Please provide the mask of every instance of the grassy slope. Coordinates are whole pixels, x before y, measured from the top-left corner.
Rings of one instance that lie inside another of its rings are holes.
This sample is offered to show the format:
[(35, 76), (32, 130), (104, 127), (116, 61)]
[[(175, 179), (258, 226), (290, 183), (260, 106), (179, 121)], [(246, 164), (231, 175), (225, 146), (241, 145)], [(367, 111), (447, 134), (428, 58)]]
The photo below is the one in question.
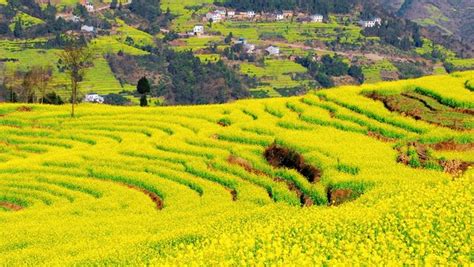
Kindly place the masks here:
[[(19, 212), (0, 211), (0, 263), (9, 265), (28, 264), (125, 264), (140, 265), (147, 263), (158, 265), (209, 264), (253, 265), (267, 263), (315, 265), (355, 262), (372, 265), (395, 264), (470, 264), (470, 224), (473, 207), (472, 169), (455, 181), (448, 174), (431, 170), (413, 169), (397, 163), (393, 142), (382, 142), (366, 135), (368, 129), (380, 128), (410, 138), (437, 139), (466, 136), (472, 140), (472, 132), (458, 132), (387, 112), (382, 104), (358, 95), (363, 90), (401, 90), (421, 86), (457, 103), (474, 103), (473, 95), (462, 86), (466, 80), (473, 79), (474, 71), (447, 76), (436, 76), (396, 82), (326, 90), (300, 97), (241, 101), (226, 105), (150, 108), (79, 105), (76, 119), (68, 118), (69, 106), (32, 106), (32, 112), (17, 112), (18, 105), (0, 105), (0, 158), (0, 199), (27, 207)], [(263, 149), (274, 141), (296, 149), (304, 155), (307, 162), (323, 169), (322, 183), (311, 184), (294, 171), (272, 169), (262, 158)], [(298, 198), (283, 184), (274, 182), (269, 176), (292, 180), (315, 200), (325, 200), (324, 187), (331, 185), (366, 191), (359, 199), (338, 207), (317, 206), (310, 208), (297, 208)], [(266, 176), (248, 173), (241, 167), (228, 164), (226, 159), (231, 154), (245, 159)], [(160, 212), (145, 194), (123, 184), (144, 188), (162, 197), (166, 207)], [(340, 164), (360, 170), (352, 174), (341, 171)], [(224, 118), (232, 124), (224, 128), (216, 123)], [(232, 201), (229, 189), (236, 189), (238, 201)]]

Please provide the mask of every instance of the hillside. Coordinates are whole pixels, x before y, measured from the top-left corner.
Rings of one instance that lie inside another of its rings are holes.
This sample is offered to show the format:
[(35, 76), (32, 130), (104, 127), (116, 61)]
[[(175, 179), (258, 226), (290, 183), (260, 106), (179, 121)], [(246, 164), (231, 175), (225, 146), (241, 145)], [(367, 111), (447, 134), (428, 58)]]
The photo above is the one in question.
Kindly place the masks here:
[(401, 17), (415, 21), (426, 27), (436, 27), (446, 34), (455, 36), (462, 39), (466, 44), (470, 44), (474, 43), (474, 16), (472, 15), (474, 11), (474, 2), (470, 0), (451, 1), (449, 0), (404, 0), (395, 1), (379, 0), (383, 6), (398, 14)]
[(85, 104), (77, 105), (77, 116), (71, 119), (68, 105), (0, 104), (0, 231), (1, 265), (218, 265), (350, 265), (358, 263), (372, 265), (469, 265), (471, 261), (473, 193), (474, 96), (472, 91), (473, 71), (398, 81), (314, 91), (302, 96), (259, 100), (246, 100), (220, 105), (139, 108)]
[[(120, 1), (115, 4), (110, 1), (62, 1), (8, 0), (0, 3), (0, 100), (10, 102), (42, 102), (58, 104), (71, 101), (71, 84), (61, 64), (60, 54), (71, 45), (86, 46), (94, 55), (83, 77), (79, 80), (79, 101), (90, 101), (90, 95), (108, 104), (121, 105), (138, 105), (142, 97), (136, 87), (139, 80), (144, 77), (150, 82), (147, 105), (203, 104), (223, 103), (245, 98), (265, 98), (301, 95), (311, 90), (346, 85), (370, 84), (385, 81), (399, 80), (474, 69), (474, 59), (465, 46), (441, 35), (430, 32), (411, 21), (402, 19), (383, 11), (380, 7), (373, 5), (360, 5), (368, 1), (336, 1), (334, 5), (328, 0), (305, 1), (269, 1), (228, 0), (216, 2), (208, 0), (166, 1), (152, 0)], [(45, 89), (40, 91), (32, 78), (42, 68), (48, 75)]]

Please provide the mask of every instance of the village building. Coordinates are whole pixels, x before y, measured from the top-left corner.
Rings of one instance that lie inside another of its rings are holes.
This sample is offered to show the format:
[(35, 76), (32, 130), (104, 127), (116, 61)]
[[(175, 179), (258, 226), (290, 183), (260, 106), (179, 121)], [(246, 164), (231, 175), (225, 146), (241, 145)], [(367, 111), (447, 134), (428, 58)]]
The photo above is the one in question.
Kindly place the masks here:
[(214, 11), (214, 13), (221, 15), (223, 17), (225, 16), (227, 11), (225, 10), (227, 9), (223, 9), (221, 8)]
[(91, 103), (97, 103), (101, 104), (104, 103), (105, 100), (104, 97), (101, 96), (95, 93), (90, 93), (86, 95), (84, 99), (84, 102)]
[(80, 22), (80, 17), (72, 14), (68, 14), (62, 13), (56, 15), (56, 19), (62, 18), (63, 19), (66, 21), (70, 21), (76, 23)]
[(212, 21), (214, 23), (221, 22), (219, 21), (223, 20), (224, 15), (221, 14), (216, 11), (212, 12), (210, 12), (206, 14), (206, 20), (208, 21)]
[(236, 14), (235, 10), (227, 10), (227, 17), (232, 18), (233, 18)]
[(247, 44), (247, 40), (245, 38), (241, 37), (240, 36), (239, 40), (235, 41), (235, 44)]
[(311, 16), (311, 21), (313, 22), (322, 23), (324, 19), (324, 16), (320, 14), (315, 14)]
[(194, 26), (193, 30), (193, 34), (196, 35), (200, 35), (204, 34), (204, 25), (202, 24), (198, 24)]
[(381, 25), (382, 21), (382, 19), (380, 18), (374, 18), (370, 20), (360, 20), (358, 24), (365, 28), (370, 28)]
[(247, 11), (243, 13), (245, 14), (244, 15), (248, 18), (254, 18), (256, 15), (257, 14), (253, 11)]
[(274, 15), (275, 19), (275, 20), (280, 21), (284, 19), (285, 19), (285, 17), (283, 13), (277, 13)]
[(82, 32), (93, 33), (95, 32), (95, 28), (93, 26), (83, 25), (81, 28), (81, 30)]
[(245, 43), (243, 46), (244, 51), (248, 54), (253, 54), (255, 52), (256, 46), (253, 44)]
[(268, 53), (269, 56), (278, 56), (280, 54), (280, 50), (279, 47), (273, 46), (270, 46), (264, 50)]
[(294, 12), (290, 10), (283, 10), (282, 13), (283, 17), (286, 18), (290, 18), (294, 16)]

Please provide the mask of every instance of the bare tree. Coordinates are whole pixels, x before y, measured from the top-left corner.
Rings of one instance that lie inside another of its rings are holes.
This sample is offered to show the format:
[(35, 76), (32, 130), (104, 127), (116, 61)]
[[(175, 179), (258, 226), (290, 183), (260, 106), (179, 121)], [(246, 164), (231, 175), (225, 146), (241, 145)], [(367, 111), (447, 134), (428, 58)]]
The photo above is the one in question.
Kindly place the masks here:
[(50, 66), (33, 66), (30, 71), (31, 72), (32, 80), (34, 87), (35, 91), (37, 91), (35, 94), (36, 98), (36, 102), (40, 102), (42, 105), (44, 102), (44, 98), (45, 98), (48, 87), (48, 85), (52, 78), (52, 67)]
[(61, 66), (68, 75), (70, 79), (71, 83), (71, 102), (72, 106), (71, 113), (71, 117), (74, 117), (75, 113), (75, 106), (77, 102), (77, 98), (79, 82), (82, 81), (87, 69), (91, 66), (93, 57), (92, 51), (86, 46), (74, 45), (66, 48), (59, 54)]

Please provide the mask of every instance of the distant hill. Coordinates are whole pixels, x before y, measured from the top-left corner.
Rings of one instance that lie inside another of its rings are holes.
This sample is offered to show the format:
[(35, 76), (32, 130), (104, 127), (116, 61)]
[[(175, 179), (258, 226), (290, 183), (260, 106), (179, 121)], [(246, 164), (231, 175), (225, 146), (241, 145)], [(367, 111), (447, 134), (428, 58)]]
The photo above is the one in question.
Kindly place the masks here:
[(452, 35), (460, 39), (467, 44), (474, 44), (474, 1), (470, 0), (377, 0), (382, 6), (397, 14), (398, 16), (415, 21), (428, 28), (436, 28), (442, 32), (442, 33)]

